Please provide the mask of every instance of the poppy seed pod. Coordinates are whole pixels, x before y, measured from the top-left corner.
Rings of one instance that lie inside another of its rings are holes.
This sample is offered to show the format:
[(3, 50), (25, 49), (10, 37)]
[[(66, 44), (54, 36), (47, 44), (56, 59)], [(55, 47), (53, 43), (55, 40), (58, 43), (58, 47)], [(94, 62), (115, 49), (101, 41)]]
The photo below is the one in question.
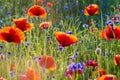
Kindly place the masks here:
[(101, 55), (101, 50), (100, 46), (98, 46), (95, 51), (95, 54), (99, 55), (100, 53)]

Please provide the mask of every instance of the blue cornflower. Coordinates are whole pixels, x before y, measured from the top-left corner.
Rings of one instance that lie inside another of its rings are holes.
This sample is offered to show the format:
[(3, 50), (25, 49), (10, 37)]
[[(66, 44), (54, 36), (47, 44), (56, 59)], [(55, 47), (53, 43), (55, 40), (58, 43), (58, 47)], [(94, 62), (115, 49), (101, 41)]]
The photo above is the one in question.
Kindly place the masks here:
[(26, 42), (25, 46), (27, 47), (33, 43), (31, 42)]
[(83, 24), (83, 28), (88, 28), (88, 25), (87, 24)]
[(72, 2), (68, 2), (68, 3), (70, 6), (74, 4)]
[(15, 75), (14, 71), (10, 71), (10, 77), (14, 77), (14, 73)]
[(106, 23), (106, 25), (112, 24), (114, 22), (112, 20), (108, 20)]
[(0, 29), (2, 29), (2, 26), (0, 26)]
[(79, 2), (80, 1), (76, 0), (76, 6), (79, 6)]
[(47, 41), (50, 41), (51, 40), (50, 36), (47, 36)]
[(82, 18), (86, 18), (88, 16), (82, 15)]
[(69, 10), (69, 7), (68, 6), (64, 6), (64, 10), (67, 10), (65, 11)]
[(84, 65), (83, 67), (82, 63), (79, 62), (77, 65), (75, 62), (72, 62), (69, 66), (68, 64), (68, 69), (71, 70), (77, 71), (75, 70), (79, 69), (77, 70), (83, 70), (84, 69)]
[(75, 71), (77, 68), (77, 66), (75, 62), (74, 61), (71, 65), (73, 70)]
[(114, 29), (113, 21), (111, 20), (109, 20), (105, 23), (108, 25), (110, 25), (110, 26), (113, 31)]
[(0, 46), (0, 50), (4, 49), (4, 47), (2, 46)]
[(84, 10), (81, 10), (82, 13), (84, 13)]
[(72, 60), (76, 58), (78, 54), (78, 52), (76, 52), (73, 54), (74, 55), (70, 57), (70, 60)]
[(61, 52), (62, 48), (63, 50), (63, 46), (59, 45), (58, 48)]
[(108, 7), (104, 5), (101, 7), (105, 9)]
[(77, 63), (73, 62), (69, 65), (68, 64), (68, 68), (65, 74), (67, 77), (72, 76), (74, 75), (72, 74), (73, 72), (75, 75), (78, 74), (82, 74), (84, 69), (84, 67), (81, 63), (75, 64)]
[(105, 19), (107, 18), (105, 14), (102, 14), (102, 18)]
[(72, 62), (69, 66), (68, 64), (68, 69), (71, 70), (72, 70), (76, 71), (77, 67), (76, 63), (74, 62)]
[(9, 11), (8, 10), (7, 14), (10, 15), (13, 13)]
[(68, 32), (65, 33), (67, 34), (72, 34), (72, 31), (68, 31)]
[(78, 54), (78, 52), (75, 52), (73, 56), (75, 57), (73, 58), (76, 58)]
[(20, 2), (18, 3), (21, 5), (24, 3)]
[(78, 70), (83, 70), (84, 68), (84, 67), (80, 62), (76, 65), (78, 66)]
[(0, 24), (4, 23), (2, 22), (4, 21), (0, 20)]
[(114, 23), (118, 24), (120, 21), (118, 20), (114, 20)]

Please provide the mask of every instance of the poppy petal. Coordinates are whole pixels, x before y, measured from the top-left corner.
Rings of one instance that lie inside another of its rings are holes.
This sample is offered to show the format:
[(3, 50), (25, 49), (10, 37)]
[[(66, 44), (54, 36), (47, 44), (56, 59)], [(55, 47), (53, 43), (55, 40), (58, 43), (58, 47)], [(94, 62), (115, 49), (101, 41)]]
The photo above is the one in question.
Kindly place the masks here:
[(89, 16), (96, 15), (94, 14), (99, 14), (98, 5), (96, 4), (91, 4), (85, 8), (84, 11), (84, 15)]
[(55, 32), (55, 36), (57, 40), (60, 44), (61, 46), (65, 47), (66, 46), (70, 46), (70, 45), (78, 42), (78, 38), (77, 37), (73, 35), (67, 34), (63, 32), (57, 31), (59, 32)]
[(26, 75), (18, 75), (18, 80), (29, 80)]
[(0, 30), (0, 40), (6, 42), (12, 42), (18, 44), (20, 44), (22, 40), (24, 40), (25, 37), (24, 34), (20, 29), (12, 27), (8, 26), (10, 27), (4, 27), (4, 28)]
[(47, 29), (53, 24), (50, 22), (44, 22), (40, 23), (40, 26), (38, 26), (42, 29)]
[(96, 79), (97, 80), (118, 80), (116, 76), (115, 75), (107, 74), (108, 75), (104, 75)]
[(33, 16), (39, 16), (43, 18), (45, 18), (47, 14), (44, 8), (40, 6), (36, 5), (35, 5), (31, 7), (30, 7), (28, 11), (27, 12), (28, 15), (32, 17)]
[(115, 55), (114, 57), (114, 61), (115, 65), (118, 65), (116, 66), (120, 65), (120, 55)]
[(51, 70), (51, 71), (56, 69), (56, 65), (53, 57), (51, 56), (46, 56), (48, 55), (44, 56), (40, 59), (39, 63), (41, 67), (45, 67), (46, 69)]
[(33, 26), (31, 23), (27, 23), (27, 19), (25, 18), (20, 18), (18, 19), (13, 19), (14, 23), (15, 23), (15, 27), (19, 28), (20, 29), (25, 32), (30, 30), (34, 27)]

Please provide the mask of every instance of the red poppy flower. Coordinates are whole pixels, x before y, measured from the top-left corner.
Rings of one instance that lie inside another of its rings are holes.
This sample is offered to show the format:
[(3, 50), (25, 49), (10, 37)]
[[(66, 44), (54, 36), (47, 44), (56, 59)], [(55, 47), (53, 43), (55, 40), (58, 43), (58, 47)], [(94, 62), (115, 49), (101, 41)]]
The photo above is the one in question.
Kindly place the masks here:
[(101, 37), (109, 41), (113, 38), (117, 38), (116, 39), (120, 40), (120, 34), (119, 36), (120, 32), (120, 28), (117, 26), (115, 26), (114, 25), (113, 30), (111, 26), (106, 27), (108, 28), (103, 29), (100, 33), (100, 37)]
[(46, 16), (46, 12), (44, 8), (40, 6), (36, 5), (31, 7), (30, 8), (27, 12), (28, 15), (32, 17), (33, 16), (39, 16), (43, 18), (47, 17)]
[(118, 80), (116, 76), (115, 75), (107, 74), (108, 75), (104, 75), (94, 80)]
[(15, 71), (15, 64), (11, 64), (10, 67), (10, 71)]
[(100, 70), (94, 72), (96, 76), (96, 74), (99, 74), (100, 76), (105, 75), (106, 75), (106, 71), (104, 69), (100, 69)]
[(114, 57), (114, 61), (115, 65), (119, 66), (120, 64), (120, 55), (115, 55)]
[(71, 80), (77, 79), (76, 78), (76, 72), (73, 70), (68, 70), (65, 72), (65, 76), (66, 76)]
[(42, 0), (37, 0), (37, 2), (42, 3)]
[(99, 72), (100, 76), (105, 75), (106, 75), (106, 71), (104, 69), (100, 69)]
[(69, 78), (71, 80), (75, 80), (78, 72), (78, 74), (80, 74), (84, 73), (83, 72), (81, 69), (77, 70), (78, 71), (72, 70), (67, 69), (65, 73), (65, 76)]
[(91, 4), (85, 8), (84, 11), (84, 15), (89, 16), (96, 15), (94, 14), (99, 14), (98, 5), (96, 4)]
[(95, 67), (99, 65), (98, 64), (96, 61), (92, 60), (88, 60), (85, 64), (86, 67), (91, 66)]
[(85, 64), (86, 67), (92, 66), (93, 67), (93, 71), (95, 71), (95, 69), (98, 65), (98, 62), (97, 62), (93, 60), (88, 60)]
[(48, 55), (44, 56), (40, 59), (39, 63), (40, 65), (43, 69), (47, 69), (51, 71), (56, 69), (56, 65), (53, 57), (51, 56), (46, 56)]
[(25, 32), (31, 30), (33, 27), (33, 25), (29, 23), (27, 23), (27, 19), (25, 18), (18, 18), (20, 19), (15, 19), (13, 20), (15, 24), (15, 28), (16, 27), (20, 29)]
[(6, 42), (12, 42), (18, 44), (19, 44), (23, 41), (21, 40), (24, 40), (25, 36), (24, 37), (24, 32), (22, 32), (19, 28), (9, 27), (11, 26), (7, 27), (6, 27), (0, 30), (0, 40)]
[(48, 7), (52, 7), (53, 5), (51, 2), (47, 2), (47, 5)]
[(7, 80), (5, 78), (1, 77), (0, 80)]
[(77, 43), (78, 42), (78, 38), (76, 36), (69, 34), (67, 34), (63, 32), (57, 31), (59, 32), (55, 32), (55, 36), (57, 40), (60, 44), (62, 47), (69, 46), (72, 44)]
[(40, 80), (40, 75), (37, 73), (31, 68), (29, 68), (26, 73), (25, 75), (18, 75), (18, 80)]
[(38, 26), (42, 29), (47, 29), (53, 24), (50, 22), (44, 22), (40, 23), (40, 26)]

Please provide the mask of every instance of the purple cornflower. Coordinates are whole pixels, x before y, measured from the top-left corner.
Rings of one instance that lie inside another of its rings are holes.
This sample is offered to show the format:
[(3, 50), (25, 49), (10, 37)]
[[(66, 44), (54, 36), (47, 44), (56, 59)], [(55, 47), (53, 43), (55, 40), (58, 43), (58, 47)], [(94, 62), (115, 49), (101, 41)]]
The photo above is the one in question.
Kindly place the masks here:
[(46, 3), (45, 0), (42, 0), (42, 4), (45, 4)]
[(41, 59), (41, 58), (40, 56), (38, 59), (38, 63)]

